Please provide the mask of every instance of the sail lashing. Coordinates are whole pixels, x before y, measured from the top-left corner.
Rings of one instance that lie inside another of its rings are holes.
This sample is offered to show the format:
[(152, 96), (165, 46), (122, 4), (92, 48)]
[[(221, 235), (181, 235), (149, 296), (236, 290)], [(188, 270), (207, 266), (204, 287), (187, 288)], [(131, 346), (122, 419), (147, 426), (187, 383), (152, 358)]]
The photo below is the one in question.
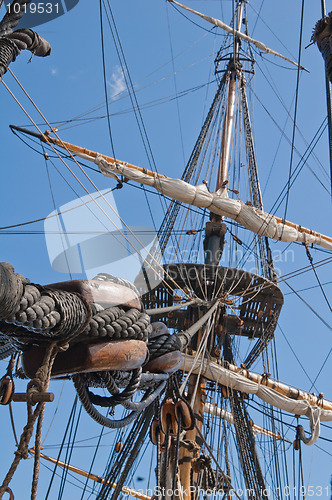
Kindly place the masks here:
[[(64, 141), (55, 139), (45, 135), (41, 136), (37, 134), (39, 138), (45, 142), (49, 142), (65, 149), (68, 153), (72, 153), (85, 160), (89, 160), (97, 164), (102, 174), (108, 177), (118, 180), (120, 176), (138, 183), (153, 187), (162, 194), (183, 203), (200, 208), (204, 208), (223, 217), (230, 218), (245, 228), (259, 235), (283, 242), (299, 242), (307, 245), (314, 244), (332, 251), (332, 238), (328, 236), (298, 224), (286, 220), (258, 209), (240, 200), (229, 198), (227, 187), (223, 187), (216, 192), (210, 192), (205, 184), (194, 186), (180, 179), (174, 179), (112, 158), (81, 147), (70, 144)], [(11, 126), (15, 130), (23, 130), (19, 127)], [(31, 132), (25, 130), (26, 134)]]

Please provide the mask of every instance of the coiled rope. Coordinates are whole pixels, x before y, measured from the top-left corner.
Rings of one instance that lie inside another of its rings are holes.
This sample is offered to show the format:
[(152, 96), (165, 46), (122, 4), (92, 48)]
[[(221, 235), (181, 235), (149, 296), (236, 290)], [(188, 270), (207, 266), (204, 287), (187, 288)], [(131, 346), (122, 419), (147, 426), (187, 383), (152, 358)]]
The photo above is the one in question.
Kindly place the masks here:
[(20, 29), (13, 32), (13, 28), (16, 26), (26, 10), (26, 6), (31, 0), (14, 0), (8, 8), (7, 12), (2, 20), (0, 24), (0, 80), (8, 68), (9, 64), (15, 60), (22, 50), (26, 49), (32, 52), (32, 54), (42, 57), (48, 56), (50, 54), (51, 50), (50, 44), (36, 33), (29, 29)]
[(87, 384), (83, 381), (82, 377), (78, 374), (79, 375), (73, 375), (72, 378), (74, 385), (80, 400), (82, 404), (87, 412), (95, 421), (104, 426), (112, 429), (117, 428), (121, 428), (129, 424), (139, 415), (140, 411), (133, 411), (127, 416), (122, 419), (118, 420), (113, 420), (108, 418), (103, 415), (95, 408), (90, 399), (89, 390), (88, 392)]
[(104, 310), (99, 304), (93, 304), (92, 307), (93, 315), (86, 329), (82, 332), (82, 336), (79, 338), (91, 338), (128, 339), (134, 339), (146, 341), (151, 330), (149, 317), (145, 312), (141, 312), (137, 309), (132, 308), (127, 311), (119, 307), (111, 307)]
[(14, 0), (8, 9), (5, 15), (0, 24), (0, 36), (3, 36), (12, 33), (14, 27), (16, 27), (19, 21), (22, 17), (25, 12), (27, 6), (30, 2), (30, 0)]
[(149, 340), (148, 345), (149, 355), (149, 359), (152, 360), (161, 356), (167, 353), (181, 350), (181, 342), (177, 335), (164, 334)]

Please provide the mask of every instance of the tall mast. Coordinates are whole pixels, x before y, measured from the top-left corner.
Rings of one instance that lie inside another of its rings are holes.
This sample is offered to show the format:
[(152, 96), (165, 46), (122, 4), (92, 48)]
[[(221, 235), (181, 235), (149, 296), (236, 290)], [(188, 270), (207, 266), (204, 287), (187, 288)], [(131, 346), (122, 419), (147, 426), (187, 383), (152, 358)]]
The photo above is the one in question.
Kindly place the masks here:
[[(216, 185), (216, 191), (222, 188), (228, 181), (228, 176), (234, 119), (237, 81), (239, 47), (240, 41), (238, 37), (233, 34), (233, 54), (228, 64), (226, 72), (226, 79), (228, 83), (226, 107), (223, 124), (219, 164)], [(206, 225), (206, 236), (204, 244), (206, 255), (204, 263), (218, 266), (219, 264), (224, 244), (224, 236), (226, 232), (226, 228), (225, 224), (221, 224), (222, 218), (221, 216), (211, 212), (210, 217), (210, 221)], [(243, 10), (243, 1), (240, 0), (236, 9), (237, 15), (237, 20), (234, 16), (234, 29), (240, 33)]]
[[(228, 65), (229, 82), (227, 104), (224, 122), (222, 137), (221, 149), (218, 174), (216, 186), (216, 191), (222, 187), (223, 183), (227, 180), (228, 176), (229, 161), (234, 117), (236, 92), (237, 74), (237, 65), (239, 49), (239, 38), (234, 35), (234, 47), (233, 58)], [(238, 10), (237, 31), (240, 31), (243, 12), (243, 2), (240, 0)]]
[[(227, 178), (234, 117), (236, 90), (236, 67), (235, 60), (237, 62), (239, 46), (239, 39), (234, 36), (234, 48), (233, 59), (228, 66), (228, 92), (226, 109), (223, 126), (220, 159), (216, 187), (216, 192), (220, 189)], [(218, 266), (224, 243), (224, 237), (226, 230), (225, 224), (221, 224), (221, 216), (211, 213), (210, 220), (206, 226), (206, 236), (204, 244), (206, 255), (204, 263)], [(206, 384), (206, 380), (203, 376), (191, 375), (189, 379), (188, 388), (188, 398), (193, 397), (191, 405), (194, 413), (197, 418), (197, 428), (201, 430), (204, 417), (204, 401)], [(186, 449), (182, 449), (180, 453), (179, 468), (184, 500), (190, 500), (191, 496), (190, 490), (191, 482), (196, 480), (197, 473), (192, 472), (192, 456)], [(196, 428), (186, 433), (186, 440), (193, 442), (199, 447), (203, 444)], [(237, 30), (240, 30), (243, 8), (243, 2), (240, 0), (239, 4), (237, 24)], [(200, 330), (197, 337), (198, 347), (202, 339), (202, 333)], [(214, 335), (213, 330), (210, 334)]]
[[(241, 98), (245, 133), (247, 157), (253, 202), (256, 207), (262, 209), (262, 202), (255, 157), (245, 86), (245, 81), (242, 70), (242, 66), (239, 60), (240, 38), (233, 33), (233, 55), (230, 59), (227, 66), (228, 90), (227, 101), (223, 125), (220, 158), (216, 186), (216, 192), (228, 184), (228, 176), (234, 124), (234, 119), (236, 100), (237, 86), (241, 94)], [(232, 414), (234, 418), (240, 461), (246, 487), (251, 491), (250, 498), (264, 498), (265, 483), (255, 446), (255, 440), (249, 422), (250, 420), (244, 404), (242, 394), (232, 389), (229, 394)], [(225, 225), (221, 223), (221, 217), (211, 212), (210, 221), (206, 226), (206, 240), (205, 245), (207, 252), (205, 262), (218, 267), (224, 243)], [(223, 341), (223, 358), (229, 362), (233, 362), (232, 341), (230, 336), (226, 331)], [(262, 237), (258, 236), (263, 272), (265, 276), (269, 276), (269, 269), (264, 244)], [(237, 7), (237, 20), (234, 16), (234, 28), (240, 33), (243, 16), (244, 1), (239, 0)], [(221, 311), (222, 318), (225, 311)], [(269, 262), (273, 266), (271, 258)]]

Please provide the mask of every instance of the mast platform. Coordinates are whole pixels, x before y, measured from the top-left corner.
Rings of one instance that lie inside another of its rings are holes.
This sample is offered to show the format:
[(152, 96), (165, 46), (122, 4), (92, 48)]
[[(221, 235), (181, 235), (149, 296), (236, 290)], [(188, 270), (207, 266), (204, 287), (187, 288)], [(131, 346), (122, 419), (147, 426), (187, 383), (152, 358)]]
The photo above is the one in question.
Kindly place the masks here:
[[(168, 327), (179, 331), (188, 327), (192, 321), (198, 317), (198, 309), (202, 309), (202, 301), (209, 302), (208, 298), (219, 298), (224, 307), (215, 328), (216, 335), (223, 335), (227, 333), (231, 335), (241, 335), (252, 339), (267, 336), (272, 337), (283, 302), (283, 295), (277, 284), (265, 278), (246, 271), (228, 267), (219, 267), (203, 264), (189, 264), (179, 263), (164, 266), (165, 273), (163, 282), (154, 287), (150, 281), (151, 291), (142, 296), (144, 307), (148, 309), (169, 307), (179, 304), (179, 297), (184, 299), (183, 290), (193, 299), (197, 298), (197, 302), (181, 309), (166, 313), (161, 311), (153, 316), (154, 320), (164, 322)], [(139, 286), (140, 279), (144, 277), (139, 275), (134, 283)], [(174, 290), (174, 280), (179, 288)]]

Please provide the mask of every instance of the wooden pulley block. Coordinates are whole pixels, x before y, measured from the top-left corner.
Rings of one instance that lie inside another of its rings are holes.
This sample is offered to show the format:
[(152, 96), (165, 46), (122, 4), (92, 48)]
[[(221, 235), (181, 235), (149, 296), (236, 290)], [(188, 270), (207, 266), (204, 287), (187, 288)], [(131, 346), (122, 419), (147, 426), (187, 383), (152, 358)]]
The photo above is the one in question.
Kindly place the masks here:
[(12, 377), (8, 375), (6, 375), (1, 378), (0, 383), (0, 404), (5, 405), (9, 404), (12, 400), (15, 389), (15, 387), (14, 382)]
[(178, 400), (175, 405), (175, 415), (178, 422), (179, 422), (180, 418), (179, 417), (181, 414), (181, 427), (185, 430), (192, 430), (194, 427), (195, 423), (195, 419), (194, 414), (192, 410), (189, 405), (189, 403), (183, 400)]
[(222, 385), (221, 386), (221, 390), (223, 398), (225, 399), (229, 398), (229, 392), (227, 387)]
[(115, 446), (115, 451), (116, 453), (120, 453), (123, 449), (123, 443), (121, 442), (117, 442)]
[(295, 441), (294, 439), (293, 446), (294, 450), (298, 451), (299, 449), (300, 451), (300, 441), (301, 440), (297, 439)]
[(150, 439), (153, 444), (156, 445), (158, 444), (158, 433), (159, 435), (159, 441), (161, 446), (164, 444), (165, 440), (165, 435), (161, 428), (160, 423), (158, 419), (154, 419), (151, 424), (150, 429)]
[(167, 399), (163, 404), (161, 408), (161, 418), (160, 416), (161, 424), (161, 428), (162, 430), (166, 436), (168, 424), (169, 426), (169, 431), (170, 435), (176, 435), (178, 430), (178, 426), (175, 413), (175, 405), (173, 400)]

